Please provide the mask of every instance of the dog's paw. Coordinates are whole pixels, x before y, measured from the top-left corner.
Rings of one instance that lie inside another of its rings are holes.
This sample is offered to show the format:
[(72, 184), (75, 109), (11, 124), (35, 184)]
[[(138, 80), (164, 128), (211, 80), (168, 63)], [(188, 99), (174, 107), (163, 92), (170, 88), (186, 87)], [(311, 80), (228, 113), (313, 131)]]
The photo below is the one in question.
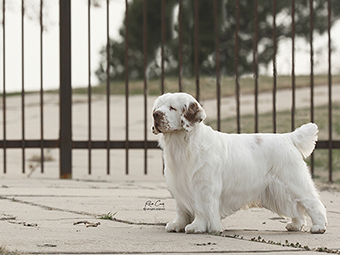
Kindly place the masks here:
[(291, 223), (290, 223), (286, 225), (286, 229), (291, 232), (294, 232), (301, 231), (303, 227), (303, 225), (298, 225)]
[(167, 224), (165, 228), (167, 232), (184, 232), (185, 224), (183, 227), (183, 225), (176, 222), (171, 222), (167, 223)]
[(188, 225), (185, 227), (185, 233), (188, 234), (198, 234), (205, 233), (206, 231), (206, 229), (201, 226), (200, 226), (197, 224), (193, 223)]
[(311, 233), (314, 234), (322, 234), (326, 231), (326, 227), (325, 226), (313, 225), (310, 230)]

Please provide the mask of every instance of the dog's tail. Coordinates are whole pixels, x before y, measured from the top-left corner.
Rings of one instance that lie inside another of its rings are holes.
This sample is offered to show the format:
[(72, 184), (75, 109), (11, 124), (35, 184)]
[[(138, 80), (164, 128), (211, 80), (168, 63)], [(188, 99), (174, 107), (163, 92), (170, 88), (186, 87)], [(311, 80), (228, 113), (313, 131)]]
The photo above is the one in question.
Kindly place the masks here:
[(292, 141), (296, 147), (301, 153), (304, 158), (307, 158), (313, 151), (315, 147), (316, 142), (318, 138), (317, 134), (319, 130), (317, 125), (313, 123), (309, 123), (304, 125), (303, 125), (295, 130), (295, 131), (291, 133), (292, 135)]

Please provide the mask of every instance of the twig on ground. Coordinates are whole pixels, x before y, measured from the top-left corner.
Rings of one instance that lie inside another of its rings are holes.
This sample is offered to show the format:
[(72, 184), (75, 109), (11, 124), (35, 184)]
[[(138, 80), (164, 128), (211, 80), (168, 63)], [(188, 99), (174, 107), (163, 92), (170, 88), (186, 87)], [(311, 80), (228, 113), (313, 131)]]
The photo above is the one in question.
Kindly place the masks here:
[(79, 221), (72, 224), (75, 225), (83, 224), (87, 227), (96, 227), (102, 224), (100, 222), (92, 223), (88, 221)]

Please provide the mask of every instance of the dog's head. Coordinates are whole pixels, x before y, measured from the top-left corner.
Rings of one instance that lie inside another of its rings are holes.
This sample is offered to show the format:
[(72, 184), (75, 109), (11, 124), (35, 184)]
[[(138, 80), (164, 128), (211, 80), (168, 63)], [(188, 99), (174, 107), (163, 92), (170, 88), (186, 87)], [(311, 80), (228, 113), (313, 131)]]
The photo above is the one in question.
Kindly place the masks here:
[(188, 94), (184, 93), (167, 93), (157, 98), (154, 103), (153, 110), (153, 116), (154, 124), (152, 127), (152, 131), (154, 134), (174, 132), (183, 130), (190, 132), (195, 126), (206, 118), (206, 115), (204, 110), (194, 97)]

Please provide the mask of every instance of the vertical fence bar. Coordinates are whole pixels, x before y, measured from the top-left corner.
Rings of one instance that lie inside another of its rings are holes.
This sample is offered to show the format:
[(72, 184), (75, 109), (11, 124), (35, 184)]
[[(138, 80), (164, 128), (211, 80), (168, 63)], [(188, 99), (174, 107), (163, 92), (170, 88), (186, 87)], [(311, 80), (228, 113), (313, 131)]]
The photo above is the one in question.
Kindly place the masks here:
[(165, 0), (162, 0), (161, 5), (161, 94), (164, 94), (165, 90), (164, 89), (165, 85), (164, 82), (165, 76), (164, 72), (164, 68), (165, 54), (164, 49), (166, 38), (166, 23), (165, 10), (166, 4)]
[(21, 68), (22, 74), (21, 72), (22, 77), (21, 100), (21, 113), (22, 142), (22, 173), (25, 173), (25, 62), (24, 64), (25, 59), (24, 57), (25, 53), (25, 49), (24, 30), (24, 23), (25, 9), (24, 0), (22, 0), (21, 3)]
[(332, 136), (332, 76), (331, 67), (332, 69), (331, 55), (332, 51), (331, 46), (331, 18), (332, 12), (331, 0), (327, 0), (328, 19), (327, 23), (328, 23), (328, 71), (328, 112), (329, 142), (329, 146), (328, 150), (329, 156), (329, 182), (331, 183), (333, 182), (332, 177), (332, 151), (333, 147)]
[(92, 96), (91, 75), (91, 0), (88, 0), (88, 174), (91, 175), (92, 173)]
[[(313, 42), (314, 22), (314, 17), (313, 0), (309, 0), (310, 16), (310, 21), (309, 19), (310, 25), (310, 118), (311, 122), (314, 122), (314, 47)], [(311, 161), (311, 171), (313, 177), (314, 175), (314, 154), (312, 154), (310, 159)]]
[(313, 42), (314, 38), (313, 39), (314, 25), (314, 17), (313, 0), (311, 0), (309, 1), (310, 13), (310, 18), (309, 23), (310, 21), (310, 34), (309, 32), (310, 40), (310, 98), (311, 110), (310, 114), (311, 122), (314, 122), (314, 46)]
[(178, 69), (179, 83), (179, 91), (182, 92), (182, 73), (183, 55), (182, 49), (183, 39), (183, 26), (182, 22), (183, 16), (183, 10), (182, 12), (183, 6), (183, 1), (181, 0), (179, 0), (179, 12), (178, 16), (179, 28), (179, 62)]
[[(165, 92), (165, 51), (166, 35), (166, 0), (162, 0), (161, 7), (161, 41), (162, 39), (161, 44), (161, 94), (164, 94)], [(164, 163), (164, 159), (162, 159), (163, 167), (162, 171), (164, 176), (164, 168), (165, 170)]]
[(253, 63), (254, 83), (255, 86), (254, 91), (254, 95), (255, 99), (254, 101), (255, 121), (254, 125), (255, 131), (257, 134), (259, 130), (258, 125), (258, 38), (259, 34), (258, 25), (258, 0), (254, 0), (254, 30), (255, 36), (254, 34), (253, 49)]
[(195, 60), (195, 75), (196, 93), (196, 98), (199, 102), (200, 97), (200, 93), (199, 74), (199, 0), (195, 0), (194, 9), (195, 24), (194, 33), (195, 40), (194, 44)]
[(60, 34), (60, 104), (60, 179), (68, 179), (72, 178), (72, 99), (71, 76), (71, 0), (59, 0), (60, 9), (59, 12)]
[(236, 111), (237, 119), (236, 117), (237, 125), (237, 133), (241, 133), (240, 122), (240, 92), (239, 75), (238, 71), (239, 47), (239, 36), (240, 16), (240, 0), (236, 0), (236, 21), (235, 40), (235, 53), (234, 62), (235, 74), (236, 96)]
[(129, 30), (128, 11), (129, 11), (128, 0), (125, 0), (125, 4), (126, 8), (125, 13), (125, 112), (126, 110), (125, 119), (125, 152), (126, 150), (125, 159), (125, 172), (127, 176), (129, 172), (129, 63), (128, 65), (129, 59), (129, 52), (128, 54), (129, 48), (129, 40), (128, 34)]
[(106, 73), (107, 77), (106, 82), (106, 93), (107, 99), (106, 97), (107, 103), (107, 139), (106, 143), (107, 159), (107, 175), (111, 174), (110, 173), (110, 42), (109, 23), (110, 18), (109, 13), (109, 0), (106, 1), (107, 13), (107, 22), (106, 20), (107, 25), (107, 29), (106, 34), (107, 32), (107, 46), (106, 50), (107, 58), (107, 66)]
[(2, 95), (3, 103), (3, 160), (4, 158), (3, 165), (3, 173), (6, 174), (7, 172), (7, 147), (6, 138), (7, 140), (6, 133), (6, 46), (6, 42), (5, 33), (6, 35), (5, 28), (5, 8), (6, 2), (7, 1), (3, 0), (3, 8), (2, 12), (3, 18), (2, 24), (3, 30), (3, 91)]
[(292, 92), (292, 99), (291, 118), (291, 130), (293, 131), (295, 128), (295, 110), (296, 98), (295, 91), (296, 87), (295, 78), (295, 31), (295, 0), (292, 0), (291, 3), (291, 12), (292, 32), (291, 36), (292, 42), (292, 66), (291, 72)]
[(273, 0), (273, 10), (272, 8), (273, 14), (273, 39), (272, 37), (273, 43), (273, 133), (276, 133), (276, 126), (277, 122), (276, 117), (276, 102), (277, 82), (277, 70), (276, 63), (277, 47), (276, 20), (276, 0)]
[(43, 93), (43, 0), (40, 0), (40, 136), (41, 142), (40, 140), (41, 169), (41, 173), (44, 173), (44, 111), (43, 104), (44, 100)]
[(148, 36), (147, 31), (147, 0), (143, 0), (143, 53), (144, 61), (143, 65), (144, 71), (143, 69), (144, 76), (143, 74), (144, 80), (144, 173), (146, 176), (147, 172), (147, 148), (148, 150), (147, 141), (147, 129), (148, 131), (147, 124), (147, 74), (147, 67), (148, 63), (147, 56), (148, 58), (147, 43)]
[(218, 8), (218, 0), (214, 0), (214, 18), (215, 46), (216, 76), (216, 87), (217, 107), (217, 130), (220, 131), (221, 129), (221, 93), (220, 72), (220, 60), (219, 39), (219, 29)]

